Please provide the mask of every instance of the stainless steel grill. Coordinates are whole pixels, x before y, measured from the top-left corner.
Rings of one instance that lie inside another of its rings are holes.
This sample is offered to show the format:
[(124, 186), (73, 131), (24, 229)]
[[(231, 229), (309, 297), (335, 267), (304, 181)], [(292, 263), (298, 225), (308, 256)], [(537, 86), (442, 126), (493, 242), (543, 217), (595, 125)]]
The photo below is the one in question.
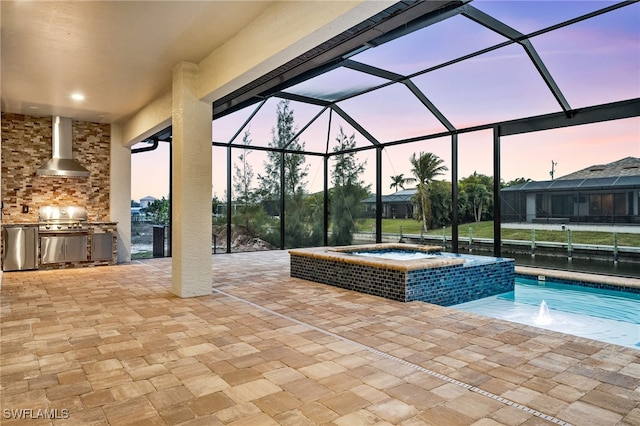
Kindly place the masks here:
[(87, 211), (85, 207), (71, 206), (64, 207), (52, 206), (39, 207), (39, 232), (43, 233), (58, 233), (79, 232), (87, 230)]

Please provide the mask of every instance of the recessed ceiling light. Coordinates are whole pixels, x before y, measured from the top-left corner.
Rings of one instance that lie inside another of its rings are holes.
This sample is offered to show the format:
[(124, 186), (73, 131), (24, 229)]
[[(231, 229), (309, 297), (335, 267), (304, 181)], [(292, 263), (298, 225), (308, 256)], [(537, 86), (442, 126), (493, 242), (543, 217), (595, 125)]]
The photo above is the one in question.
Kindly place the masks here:
[(73, 93), (71, 96), (72, 99), (77, 101), (81, 101), (85, 99), (84, 95), (83, 95), (80, 93)]

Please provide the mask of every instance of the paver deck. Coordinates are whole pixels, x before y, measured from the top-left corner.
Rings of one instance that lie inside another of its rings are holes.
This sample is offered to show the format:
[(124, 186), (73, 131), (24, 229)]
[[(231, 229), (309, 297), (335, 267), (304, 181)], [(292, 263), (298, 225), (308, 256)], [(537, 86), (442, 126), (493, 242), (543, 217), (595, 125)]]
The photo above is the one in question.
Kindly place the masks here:
[[(290, 277), (287, 251), (214, 255), (213, 295), (182, 300), (170, 293), (171, 259), (157, 259), (116, 266), (69, 270), (3, 273), (1, 292), (1, 404), (3, 425), (77, 424), (196, 425), (361, 425), (640, 425), (640, 351), (489, 318), (419, 302), (401, 303)], [(57, 415), (58, 419), (35, 418), (40, 414)]]

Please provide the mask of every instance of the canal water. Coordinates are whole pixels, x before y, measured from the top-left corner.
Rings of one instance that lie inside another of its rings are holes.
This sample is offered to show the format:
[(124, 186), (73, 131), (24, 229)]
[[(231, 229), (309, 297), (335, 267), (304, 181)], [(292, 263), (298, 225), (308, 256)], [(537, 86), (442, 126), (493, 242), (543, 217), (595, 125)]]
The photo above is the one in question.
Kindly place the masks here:
[(569, 259), (565, 257), (537, 255), (533, 256), (526, 254), (509, 254), (504, 256), (516, 259), (516, 265), (575, 271), (576, 272), (586, 272), (602, 274), (640, 278), (640, 263), (636, 262), (626, 262), (622, 261), (618, 262), (576, 258)]

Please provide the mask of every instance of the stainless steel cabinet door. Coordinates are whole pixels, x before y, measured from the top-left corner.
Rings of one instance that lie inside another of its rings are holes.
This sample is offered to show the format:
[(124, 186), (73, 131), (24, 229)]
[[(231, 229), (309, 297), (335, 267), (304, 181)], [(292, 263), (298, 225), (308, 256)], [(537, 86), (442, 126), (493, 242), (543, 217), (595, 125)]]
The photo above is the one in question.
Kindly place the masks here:
[(30, 227), (3, 227), (4, 248), (3, 261), (3, 271), (11, 271), (33, 269), (37, 269), (37, 249), (38, 231), (36, 226)]
[(91, 256), (92, 260), (111, 260), (113, 256), (113, 233), (109, 232), (104, 233), (94, 233), (92, 236), (92, 254)]
[(44, 263), (56, 263), (65, 261), (65, 236), (50, 236), (48, 237), (41, 237), (41, 261), (44, 265)]
[(65, 238), (66, 246), (65, 261), (69, 262), (78, 261), (88, 261), (87, 240), (87, 236), (67, 236)]

